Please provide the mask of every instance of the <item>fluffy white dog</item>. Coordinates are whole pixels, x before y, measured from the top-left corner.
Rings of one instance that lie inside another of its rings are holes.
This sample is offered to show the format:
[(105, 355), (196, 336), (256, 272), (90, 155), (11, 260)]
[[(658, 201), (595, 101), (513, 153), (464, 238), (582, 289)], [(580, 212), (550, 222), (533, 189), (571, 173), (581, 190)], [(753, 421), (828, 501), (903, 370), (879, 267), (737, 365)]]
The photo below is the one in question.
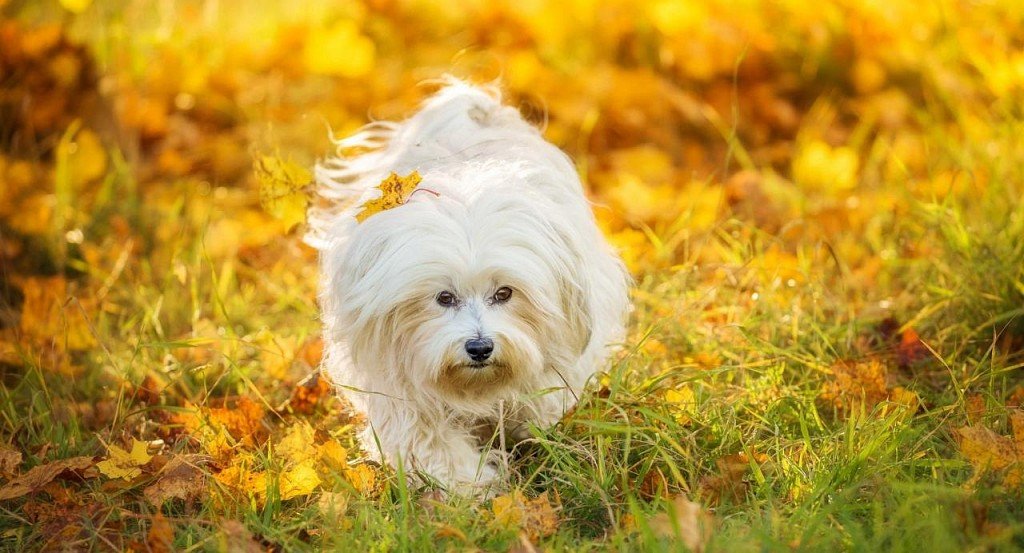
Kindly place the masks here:
[[(478, 493), (502, 481), (500, 455), (493, 447), (525, 436), (527, 424), (552, 425), (575, 403), (588, 379), (603, 366), (613, 344), (621, 340), (628, 307), (628, 277), (618, 256), (600, 235), (572, 162), (510, 107), (502, 106), (498, 91), (447, 78), (445, 86), (412, 117), (402, 123), (376, 122), (338, 144), (340, 157), (322, 162), (315, 171), (322, 206), (311, 210), (309, 242), (320, 250), (322, 275), (321, 307), (325, 328), (325, 370), (369, 423), (360, 440), (369, 454), (460, 493)], [(418, 188), (403, 204), (359, 221), (354, 217), (363, 203), (381, 195), (376, 186), (392, 172), (403, 176), (416, 170), (423, 176)], [(354, 148), (359, 155), (343, 156)]]

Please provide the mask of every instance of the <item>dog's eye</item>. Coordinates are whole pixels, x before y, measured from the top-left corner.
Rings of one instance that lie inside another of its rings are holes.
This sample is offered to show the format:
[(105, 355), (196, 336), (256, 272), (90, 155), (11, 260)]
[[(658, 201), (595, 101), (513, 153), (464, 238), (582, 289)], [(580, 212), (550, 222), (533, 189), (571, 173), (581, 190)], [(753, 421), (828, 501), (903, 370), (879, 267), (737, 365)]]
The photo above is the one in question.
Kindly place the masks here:
[(452, 293), (448, 291), (443, 291), (437, 295), (436, 298), (437, 303), (443, 306), (448, 307), (454, 306), (457, 302), (456, 296)]
[(503, 303), (509, 300), (512, 294), (512, 289), (508, 287), (501, 287), (496, 291), (492, 297), (494, 303)]

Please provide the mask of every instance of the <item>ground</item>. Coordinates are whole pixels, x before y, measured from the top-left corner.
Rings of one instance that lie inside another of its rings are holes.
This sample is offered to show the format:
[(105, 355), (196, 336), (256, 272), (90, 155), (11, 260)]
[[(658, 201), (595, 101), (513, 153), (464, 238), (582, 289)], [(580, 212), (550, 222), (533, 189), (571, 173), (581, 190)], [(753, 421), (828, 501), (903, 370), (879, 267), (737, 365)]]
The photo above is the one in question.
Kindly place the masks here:
[[(1024, 13), (1015, 2), (785, 1), (359, 2), (120, 2), (0, 0), (0, 396), (0, 546), (7, 550), (445, 550), (961, 551), (1024, 550)], [(575, 410), (553, 428), (538, 428), (510, 461), (513, 491), (482, 503), (409, 488), (395, 472), (364, 461), (353, 438), (360, 421), (315, 374), (322, 347), (316, 303), (316, 252), (301, 242), (309, 170), (339, 138), (369, 121), (406, 116), (444, 72), (484, 82), (500, 78), (506, 97), (574, 158), (605, 234), (621, 251), (635, 280), (629, 337)]]

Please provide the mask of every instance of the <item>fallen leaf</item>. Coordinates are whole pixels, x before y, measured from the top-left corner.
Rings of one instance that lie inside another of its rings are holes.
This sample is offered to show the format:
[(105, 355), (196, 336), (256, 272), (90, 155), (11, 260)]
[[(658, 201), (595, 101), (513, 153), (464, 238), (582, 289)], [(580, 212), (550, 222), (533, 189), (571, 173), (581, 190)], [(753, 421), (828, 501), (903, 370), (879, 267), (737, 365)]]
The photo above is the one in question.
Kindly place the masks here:
[[(745, 451), (715, 459), (717, 473), (703, 477), (700, 481), (699, 488), (700, 498), (710, 505), (717, 505), (725, 500), (737, 503), (745, 499), (749, 487), (748, 476), (751, 470), (751, 460)], [(753, 464), (762, 466), (767, 460), (767, 456), (763, 454), (754, 454)]]
[(279, 483), (279, 492), (282, 500), (290, 499), (311, 494), (316, 489), (320, 486), (321, 482), (314, 464), (314, 460), (310, 459), (289, 468), (282, 472)]
[(83, 456), (54, 461), (47, 464), (34, 467), (24, 474), (10, 481), (0, 489), (0, 501), (17, 498), (39, 490), (54, 479), (66, 472), (80, 472), (94, 465), (93, 457), (88, 456)]
[(917, 332), (912, 328), (907, 328), (901, 335), (899, 344), (897, 350), (899, 366), (902, 368), (908, 368), (929, 357), (930, 353), (928, 349), (920, 338)]
[(296, 387), (292, 394), (288, 404), (294, 412), (304, 414), (311, 414), (322, 400), (330, 395), (332, 388), (330, 383), (327, 379), (320, 376), (319, 373), (315, 373), (308, 381)]
[(979, 394), (971, 394), (966, 397), (965, 404), (965, 408), (968, 425), (973, 426), (982, 424), (985, 415), (987, 411), (987, 407), (984, 397)]
[(372, 497), (378, 494), (377, 483), (377, 476), (375, 470), (366, 463), (361, 463), (344, 470), (344, 474), (347, 481), (362, 495), (366, 497)]
[(403, 177), (391, 172), (377, 187), (382, 193), (380, 197), (366, 201), (363, 205), (363, 209), (355, 215), (357, 221), (362, 222), (369, 217), (377, 213), (394, 208), (405, 203), (406, 199), (411, 195), (421, 181), (421, 177), (417, 170)]
[(684, 386), (679, 389), (670, 389), (665, 392), (664, 399), (667, 405), (673, 407), (672, 415), (681, 424), (686, 424), (690, 422), (695, 413), (696, 403), (695, 395), (691, 387)]
[(179, 499), (189, 502), (197, 499), (206, 487), (206, 475), (199, 465), (209, 462), (209, 457), (198, 455), (184, 455), (172, 458), (160, 471), (156, 482), (144, 489), (143, 493), (149, 502), (158, 507), (170, 499)]
[(252, 472), (243, 460), (228, 467), (214, 475), (214, 480), (228, 488), (229, 497), (233, 497), (235, 492), (241, 492), (261, 503), (265, 501), (267, 493), (267, 472)]
[(495, 522), (504, 527), (521, 529), (532, 541), (554, 534), (558, 530), (559, 522), (556, 506), (549, 501), (547, 491), (533, 499), (528, 499), (518, 490), (510, 494), (496, 497), (492, 500), (491, 508)]
[(220, 551), (229, 551), (235, 553), (262, 553), (268, 549), (260, 544), (253, 536), (243, 523), (232, 520), (221, 522), (220, 533)]
[(159, 510), (153, 518), (149, 532), (147, 533), (146, 544), (150, 553), (168, 553), (173, 551), (174, 530), (172, 524)]
[(232, 408), (209, 408), (207, 414), (211, 425), (219, 426), (226, 430), (232, 437), (246, 447), (251, 447), (256, 445), (258, 439), (266, 433), (262, 423), (265, 412), (263, 405), (246, 397), (241, 397)]
[(823, 386), (819, 398), (835, 407), (842, 414), (847, 414), (862, 406), (869, 408), (888, 398), (887, 381), (888, 372), (885, 365), (875, 359), (863, 362), (849, 362), (845, 361), (836, 363), (829, 368), (830, 378)]
[(307, 421), (299, 421), (291, 426), (284, 437), (276, 444), (275, 454), (283, 460), (286, 465), (294, 465), (304, 463), (316, 457), (319, 451), (314, 442), (315, 431)]
[(969, 485), (972, 485), (988, 473), (1002, 473), (1002, 484), (1008, 488), (1017, 489), (1024, 486), (1024, 417), (1015, 413), (1011, 415), (1012, 437), (1003, 436), (984, 426), (965, 426), (957, 430), (961, 455), (973, 465), (975, 472)]
[(662, 513), (652, 518), (650, 522), (651, 529), (657, 534), (661, 536), (680, 539), (689, 551), (696, 553), (703, 552), (712, 536), (714, 528), (714, 516), (697, 503), (689, 500), (682, 496), (678, 496), (673, 502), (668, 513)]
[(342, 492), (332, 492), (326, 491), (321, 493), (317, 503), (320, 512), (326, 515), (330, 515), (339, 517), (345, 514), (348, 508), (349, 494)]
[(328, 469), (342, 472), (348, 468), (347, 461), (348, 451), (335, 440), (329, 440), (318, 446), (318, 455), (323, 465)]
[(16, 472), (22, 461), (22, 453), (8, 444), (0, 444), (0, 473), (12, 474)]
[(274, 217), (283, 221), (287, 229), (305, 221), (305, 215), (309, 200), (306, 191), (313, 179), (311, 173), (306, 169), (292, 162), (271, 156), (258, 156), (254, 162), (253, 168), (259, 187), (260, 206)]
[(97, 469), (108, 478), (115, 479), (131, 480), (142, 474), (142, 466), (148, 463), (152, 459), (152, 455), (148, 454), (148, 443), (134, 438), (130, 452), (112, 444), (108, 446), (108, 458), (96, 464)]

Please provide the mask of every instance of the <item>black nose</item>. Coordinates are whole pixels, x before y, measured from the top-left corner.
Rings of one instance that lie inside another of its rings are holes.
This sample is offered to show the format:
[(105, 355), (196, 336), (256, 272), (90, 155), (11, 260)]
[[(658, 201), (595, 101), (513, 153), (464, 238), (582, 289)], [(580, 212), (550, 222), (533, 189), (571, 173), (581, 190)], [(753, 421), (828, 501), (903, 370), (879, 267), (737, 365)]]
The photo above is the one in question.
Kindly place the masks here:
[(487, 360), (490, 356), (493, 350), (493, 340), (486, 338), (469, 339), (465, 344), (465, 349), (473, 361), (480, 362)]

